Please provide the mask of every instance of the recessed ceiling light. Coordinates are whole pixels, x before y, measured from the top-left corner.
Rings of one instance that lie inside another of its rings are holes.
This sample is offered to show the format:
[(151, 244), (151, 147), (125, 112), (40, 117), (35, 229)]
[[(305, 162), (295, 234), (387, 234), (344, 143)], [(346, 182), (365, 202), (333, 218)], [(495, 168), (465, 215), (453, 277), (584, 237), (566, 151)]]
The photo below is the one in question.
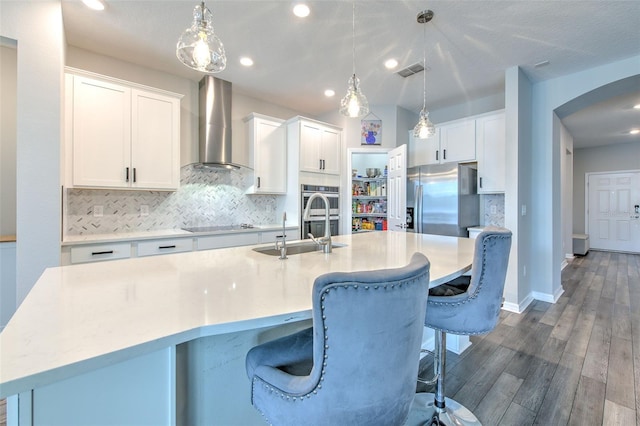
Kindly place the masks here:
[(333, 97), (335, 95), (335, 91), (331, 89), (328, 89), (324, 91), (325, 96), (328, 97)]
[(254, 62), (251, 58), (247, 57), (241, 57), (240, 59), (240, 63), (244, 66), (249, 67), (253, 65), (254, 63)]
[(82, 1), (85, 5), (91, 9), (99, 11), (106, 9), (104, 3), (100, 0), (82, 0)]
[(298, 17), (302, 18), (307, 17), (310, 13), (310, 9), (306, 4), (300, 3), (296, 4), (293, 8), (293, 13)]
[(632, 107), (635, 109), (640, 109), (640, 104), (637, 104)]
[(397, 67), (398, 65), (398, 61), (395, 59), (391, 58), (391, 59), (386, 60), (384, 64), (387, 69), (393, 69)]
[(640, 129), (634, 129), (629, 131), (629, 134), (634, 135), (640, 134)]

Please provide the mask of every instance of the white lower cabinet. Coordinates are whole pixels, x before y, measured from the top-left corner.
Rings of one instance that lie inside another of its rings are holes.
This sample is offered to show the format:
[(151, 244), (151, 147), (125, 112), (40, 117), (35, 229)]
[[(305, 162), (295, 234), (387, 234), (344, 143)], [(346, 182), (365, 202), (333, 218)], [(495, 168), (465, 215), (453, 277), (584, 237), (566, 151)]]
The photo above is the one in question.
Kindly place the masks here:
[(221, 235), (198, 237), (196, 243), (196, 250), (205, 250), (230, 247), (250, 245), (259, 244), (259, 233), (241, 233), (243, 234), (225, 235)]
[(176, 239), (168, 239), (158, 240), (139, 242), (137, 246), (137, 254), (139, 257), (146, 256), (159, 255), (173, 253), (193, 251), (193, 238), (178, 238)]
[[(141, 257), (186, 252), (197, 250), (206, 250), (231, 247), (253, 245), (264, 243), (274, 243), (277, 237), (282, 236), (282, 229), (263, 231), (255, 228), (255, 231), (230, 234), (225, 234), (198, 236), (188, 236), (176, 238), (163, 238), (135, 241), (94, 244), (81, 244), (70, 246), (62, 246), (62, 265), (103, 261), (129, 258), (134, 257)], [(295, 228), (286, 228), (286, 238), (290, 241), (298, 239), (299, 231)]]
[[(277, 237), (281, 237), (283, 234), (282, 229), (277, 231), (268, 231), (260, 233), (260, 243), (275, 243)], [(291, 241), (299, 239), (299, 233), (297, 229), (286, 229), (285, 234), (287, 241)]]
[(103, 261), (110, 260), (129, 258), (131, 257), (131, 243), (127, 242), (123, 242), (119, 243), (113, 243), (90, 245), (86, 245), (71, 247), (70, 252), (70, 260), (71, 264)]

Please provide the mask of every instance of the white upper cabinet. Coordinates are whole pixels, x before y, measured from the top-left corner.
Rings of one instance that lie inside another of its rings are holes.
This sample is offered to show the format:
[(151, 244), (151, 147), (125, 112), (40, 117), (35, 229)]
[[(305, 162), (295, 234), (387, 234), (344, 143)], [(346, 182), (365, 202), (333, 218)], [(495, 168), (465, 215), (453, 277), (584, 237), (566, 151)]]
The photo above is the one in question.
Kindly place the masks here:
[(72, 75), (73, 92), (72, 111), (71, 116), (73, 128), (72, 132), (73, 174), (73, 186), (106, 187), (124, 187), (129, 186), (126, 180), (126, 168), (130, 168), (131, 158), (131, 90), (125, 86)]
[(476, 158), (476, 147), (475, 120), (471, 119), (466, 119), (439, 125), (440, 140), (440, 151), (437, 156), (440, 163), (444, 163), (474, 161)]
[(408, 167), (411, 167), (430, 164), (438, 164), (439, 162), (436, 156), (438, 154), (440, 147), (440, 132), (439, 128), (436, 128), (436, 133), (432, 137), (425, 139), (421, 139), (413, 137), (413, 130), (409, 130), (409, 141), (410, 141), (408, 149)]
[(68, 185), (80, 187), (175, 190), (179, 187), (180, 163), (180, 95), (144, 87), (113, 79), (90, 76), (67, 74), (66, 79), (66, 150), (70, 150), (69, 157), (71, 174)]
[(300, 171), (336, 175), (340, 175), (340, 160), (342, 131), (338, 128), (315, 121), (299, 118)]
[(246, 134), (249, 145), (249, 165), (254, 171), (254, 183), (248, 192), (258, 194), (285, 194), (287, 190), (287, 147), (286, 126), (282, 120), (253, 113), (244, 119)]
[(481, 116), (476, 119), (478, 178), (478, 193), (501, 193), (505, 191), (505, 145), (506, 139), (505, 116), (504, 111), (498, 111)]
[(432, 164), (439, 164), (456, 162), (464, 162), (475, 161), (476, 157), (476, 149), (475, 120), (471, 119), (458, 120), (446, 123), (436, 126), (436, 132), (434, 136), (426, 139), (418, 139), (413, 137), (413, 130), (408, 131), (410, 140), (408, 162), (409, 167)]

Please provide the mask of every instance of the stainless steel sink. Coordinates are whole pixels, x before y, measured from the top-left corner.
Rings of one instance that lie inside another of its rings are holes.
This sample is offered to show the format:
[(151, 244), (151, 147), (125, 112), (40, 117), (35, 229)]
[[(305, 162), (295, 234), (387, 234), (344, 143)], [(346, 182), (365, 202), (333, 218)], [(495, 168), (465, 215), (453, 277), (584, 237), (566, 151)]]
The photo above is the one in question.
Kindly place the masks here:
[[(299, 242), (287, 244), (287, 256), (292, 255), (317, 251), (322, 251), (321, 247), (314, 243), (310, 241), (308, 242)], [(272, 245), (268, 247), (262, 247), (254, 248), (253, 250), (259, 253), (268, 255), (273, 256), (280, 256), (280, 249), (276, 250)], [(345, 247), (347, 244), (337, 243), (333, 243), (331, 248), (338, 248)]]

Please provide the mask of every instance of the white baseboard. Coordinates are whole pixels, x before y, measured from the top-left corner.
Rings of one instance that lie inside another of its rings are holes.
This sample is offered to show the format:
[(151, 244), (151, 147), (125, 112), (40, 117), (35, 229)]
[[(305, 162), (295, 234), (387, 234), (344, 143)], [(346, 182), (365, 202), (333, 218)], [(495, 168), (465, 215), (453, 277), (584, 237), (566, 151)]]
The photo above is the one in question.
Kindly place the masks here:
[(534, 291), (530, 293), (534, 299), (546, 302), (552, 303), (556, 303), (560, 297), (564, 292), (564, 289), (560, 286), (553, 294), (538, 292)]
[(526, 296), (524, 300), (518, 303), (508, 302), (504, 301), (502, 309), (507, 311), (516, 313), (520, 314), (525, 310), (534, 299), (531, 293)]

